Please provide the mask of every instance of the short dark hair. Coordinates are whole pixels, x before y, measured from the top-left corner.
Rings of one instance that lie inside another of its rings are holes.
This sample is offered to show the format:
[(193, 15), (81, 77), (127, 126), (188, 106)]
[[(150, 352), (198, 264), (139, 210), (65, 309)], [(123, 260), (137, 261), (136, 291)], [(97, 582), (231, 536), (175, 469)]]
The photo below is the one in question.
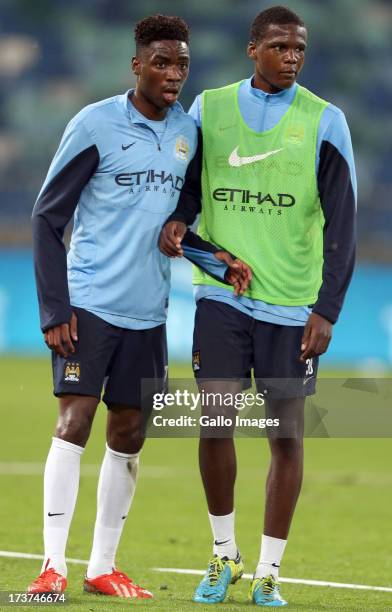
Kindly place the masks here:
[(265, 34), (266, 29), (270, 25), (280, 25), (293, 24), (304, 27), (306, 26), (300, 16), (286, 7), (278, 5), (262, 11), (256, 16), (251, 26), (250, 39), (253, 42), (257, 42), (261, 40)]
[(134, 34), (135, 34), (136, 50), (141, 47), (145, 47), (154, 41), (165, 40), (177, 40), (189, 44), (189, 28), (185, 21), (179, 17), (175, 16), (169, 16), (160, 14), (156, 14), (147, 17), (136, 23)]

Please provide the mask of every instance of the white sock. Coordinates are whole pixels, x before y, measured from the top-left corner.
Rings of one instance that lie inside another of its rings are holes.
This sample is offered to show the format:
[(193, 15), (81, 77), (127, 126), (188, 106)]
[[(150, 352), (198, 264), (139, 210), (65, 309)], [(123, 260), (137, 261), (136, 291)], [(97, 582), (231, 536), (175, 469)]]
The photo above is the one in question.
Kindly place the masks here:
[(131, 455), (113, 451), (106, 444), (106, 451), (100, 473), (97, 496), (97, 514), (94, 532), (93, 546), (87, 571), (87, 577), (93, 578), (99, 575), (110, 573), (115, 566), (115, 558), (124, 523), (130, 508), (136, 485), (139, 460), (139, 453)]
[(80, 461), (84, 448), (58, 438), (53, 437), (51, 447), (47, 458), (44, 475), (44, 538), (45, 556), (42, 571), (45, 567), (47, 560), (50, 559), (49, 566), (53, 568), (59, 573), (66, 576), (67, 570), (65, 559), (65, 550), (70, 526), (74, 510), (79, 487)]
[(260, 578), (271, 575), (278, 579), (279, 575), (279, 569), (287, 541), (282, 539), (267, 536), (262, 534), (260, 557), (255, 573), (255, 577)]
[(217, 516), (208, 513), (211, 527), (214, 539), (213, 552), (215, 554), (222, 558), (226, 556), (230, 559), (234, 559), (237, 557), (238, 551), (235, 540), (234, 527), (235, 512), (233, 509), (233, 512), (227, 515)]

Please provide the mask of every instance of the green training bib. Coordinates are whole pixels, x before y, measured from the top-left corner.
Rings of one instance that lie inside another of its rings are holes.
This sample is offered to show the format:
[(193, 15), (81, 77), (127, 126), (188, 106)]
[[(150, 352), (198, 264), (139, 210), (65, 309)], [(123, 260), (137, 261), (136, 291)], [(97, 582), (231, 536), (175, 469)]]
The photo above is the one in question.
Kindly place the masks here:
[[(202, 96), (203, 163), (202, 174), (202, 210), (198, 232), (201, 237), (232, 253), (250, 265), (253, 271), (253, 278), (246, 296), (273, 304), (286, 305), (307, 305), (315, 302), (321, 285), (323, 256), (323, 216), (318, 192), (316, 174), (316, 147), (318, 127), (321, 115), (328, 103), (299, 85), (289, 109), (275, 127), (262, 133), (255, 132), (247, 126), (241, 115), (238, 103), (239, 82), (223, 88), (205, 91)], [(199, 269), (194, 267), (194, 283), (226, 287)]]

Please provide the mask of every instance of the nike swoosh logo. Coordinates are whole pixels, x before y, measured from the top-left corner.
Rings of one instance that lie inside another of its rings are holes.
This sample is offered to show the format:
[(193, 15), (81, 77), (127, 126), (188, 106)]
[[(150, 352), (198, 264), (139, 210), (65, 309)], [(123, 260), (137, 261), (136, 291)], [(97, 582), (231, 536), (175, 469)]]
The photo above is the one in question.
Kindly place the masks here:
[(311, 377), (304, 378), (303, 383), (303, 385), (306, 385), (309, 381), (310, 380), (314, 377), (313, 376), (309, 376)]
[(270, 156), (278, 153), (284, 149), (282, 148), (270, 151), (266, 153), (245, 157), (240, 157), (238, 154), (238, 145), (232, 152), (229, 157), (228, 161), (230, 166), (237, 167), (257, 162), (265, 159)]
[(124, 151), (126, 150), (135, 144), (136, 141), (128, 145), (122, 145), (122, 150)]
[(214, 543), (216, 544), (214, 545), (222, 545), (230, 541), (230, 539), (227, 539), (227, 540), (219, 542), (216, 539)]
[(56, 516), (64, 515), (66, 513), (52, 513), (48, 512), (48, 515), (49, 517)]

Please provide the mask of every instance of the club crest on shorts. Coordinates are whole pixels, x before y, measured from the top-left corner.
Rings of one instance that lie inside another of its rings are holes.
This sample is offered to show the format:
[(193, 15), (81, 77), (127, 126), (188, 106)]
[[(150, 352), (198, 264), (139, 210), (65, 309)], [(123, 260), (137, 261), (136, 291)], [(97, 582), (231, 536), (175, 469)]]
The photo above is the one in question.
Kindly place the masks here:
[(187, 138), (183, 136), (179, 136), (176, 140), (174, 154), (177, 159), (181, 161), (188, 162), (189, 158), (189, 153), (190, 149), (189, 142)]
[(64, 382), (73, 383), (79, 383), (80, 381), (80, 375), (81, 371), (80, 364), (79, 362), (73, 362), (67, 361), (65, 365), (64, 376)]
[(192, 361), (192, 363), (193, 371), (197, 371), (200, 370), (201, 365), (200, 360), (200, 350), (198, 350), (193, 352)]

